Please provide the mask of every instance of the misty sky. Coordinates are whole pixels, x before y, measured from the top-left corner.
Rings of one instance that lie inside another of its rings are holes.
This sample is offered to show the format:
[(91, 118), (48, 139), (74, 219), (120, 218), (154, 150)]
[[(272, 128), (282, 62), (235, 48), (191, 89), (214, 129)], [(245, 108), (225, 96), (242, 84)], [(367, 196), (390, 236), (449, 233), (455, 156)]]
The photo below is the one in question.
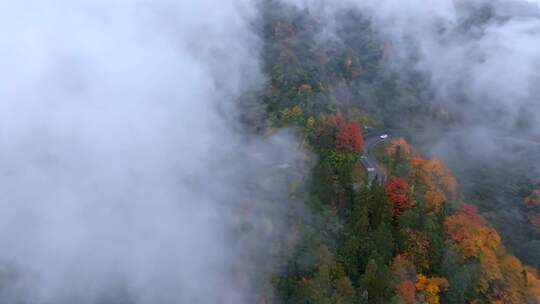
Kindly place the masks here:
[[(521, 144), (528, 145), (530, 139), (540, 141), (540, 1), (534, 0), (473, 0), (469, 1), (455, 0), (428, 1), (416, 0), (349, 0), (337, 2), (326, 0), (290, 0), (295, 4), (319, 14), (326, 26), (322, 39), (337, 39), (332, 33), (339, 21), (336, 17), (339, 11), (353, 9), (359, 10), (372, 21), (374, 27), (391, 49), (389, 60), (397, 72), (412, 69), (420, 72), (428, 79), (429, 89), (435, 98), (425, 101), (451, 113), (461, 121), (455, 126), (455, 132), (474, 157), (481, 159), (504, 159), (509, 161), (513, 158), (512, 145), (502, 145), (500, 141), (509, 138), (522, 140)], [(438, 130), (433, 130), (430, 125), (425, 125), (423, 131), (414, 135), (428, 138), (430, 153), (452, 159), (456, 153), (455, 143)], [(540, 174), (540, 163), (531, 163), (530, 167)], [(488, 15), (489, 21), (481, 22)], [(453, 159), (458, 165), (460, 160)]]

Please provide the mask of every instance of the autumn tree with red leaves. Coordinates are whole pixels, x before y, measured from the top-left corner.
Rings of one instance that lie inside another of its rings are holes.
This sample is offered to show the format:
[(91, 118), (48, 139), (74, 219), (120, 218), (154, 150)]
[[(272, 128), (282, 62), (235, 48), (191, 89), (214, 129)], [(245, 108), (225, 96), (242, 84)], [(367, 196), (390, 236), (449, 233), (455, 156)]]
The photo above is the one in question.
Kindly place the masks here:
[(416, 289), (415, 284), (413, 281), (409, 280), (405, 280), (397, 284), (394, 288), (396, 293), (401, 299), (405, 304), (413, 304), (417, 303), (416, 296)]
[(385, 189), (389, 200), (393, 206), (393, 213), (394, 217), (398, 217), (403, 211), (415, 205), (415, 202), (410, 199), (410, 189), (408, 183), (402, 179), (397, 178), (391, 180), (385, 185)]
[(346, 120), (340, 112), (337, 112), (336, 114), (328, 116), (320, 115), (317, 123), (317, 127), (315, 133), (316, 139), (320, 145), (328, 147), (331, 142), (334, 148), (340, 151), (353, 152), (362, 152), (364, 147), (364, 142), (362, 132), (360, 126), (354, 121), (350, 122)]
[(352, 139), (351, 143), (352, 145), (352, 149), (357, 152), (361, 152), (362, 151), (364, 147), (364, 143), (363, 136), (361, 130), (359, 126), (356, 122), (351, 122), (349, 127), (352, 135)]
[(540, 207), (540, 189), (535, 189), (528, 197), (524, 199), (524, 201), (527, 206), (528, 207), (532, 208), (533, 207)]
[(348, 124), (343, 117), (339, 111), (335, 116), (336, 126), (335, 145), (337, 150), (349, 150), (352, 141), (353, 135), (350, 129)]
[(336, 150), (359, 152), (363, 150), (364, 143), (363, 142), (363, 137), (360, 128), (356, 122), (348, 122), (345, 120), (340, 112), (335, 115), (335, 119), (337, 130), (335, 141)]

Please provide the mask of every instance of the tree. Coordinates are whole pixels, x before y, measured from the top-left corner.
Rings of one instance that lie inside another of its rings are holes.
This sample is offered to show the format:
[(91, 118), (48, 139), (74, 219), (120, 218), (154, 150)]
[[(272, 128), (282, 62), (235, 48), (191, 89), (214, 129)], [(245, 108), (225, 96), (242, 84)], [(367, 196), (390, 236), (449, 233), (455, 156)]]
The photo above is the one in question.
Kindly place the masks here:
[(525, 204), (529, 207), (540, 207), (540, 189), (535, 189), (530, 195), (524, 199)]
[(417, 303), (416, 296), (416, 291), (414, 282), (410, 280), (406, 280), (399, 283), (394, 287), (396, 294), (398, 294), (402, 300), (405, 304), (413, 304)]
[(527, 303), (528, 292), (527, 279), (523, 265), (515, 256), (508, 255), (499, 260), (501, 272), (503, 276), (503, 284), (498, 284), (501, 288), (495, 294), (505, 303)]
[(335, 138), (335, 146), (337, 150), (349, 150), (352, 140), (352, 134), (349, 125), (343, 117), (341, 112), (337, 112), (334, 117), (335, 125), (337, 130)]
[(520, 303), (524, 301), (524, 282), (520, 279), (523, 268), (519, 261), (506, 253), (501, 243), (501, 239), (497, 232), (492, 228), (483, 225), (482, 218), (478, 214), (476, 208), (470, 205), (466, 205), (445, 220), (445, 233), (448, 238), (455, 242), (455, 243), (465, 258), (474, 258), (480, 265), (480, 274), (476, 289), (481, 293), (494, 300), (501, 300), (505, 303)]
[(363, 148), (363, 137), (360, 130), (359, 125), (355, 122), (347, 122), (343, 117), (339, 111), (335, 116), (336, 125), (337, 131), (335, 142), (336, 149), (343, 151), (362, 152)]
[(340, 250), (340, 259), (344, 266), (347, 273), (353, 280), (358, 278), (360, 274), (358, 270), (361, 270), (361, 248), (363, 247), (365, 248), (367, 244), (365, 242), (361, 242), (360, 236), (353, 235), (345, 241)]
[(318, 117), (315, 130), (315, 140), (317, 144), (321, 147), (326, 148), (333, 148), (335, 140), (334, 141), (334, 136), (336, 129), (335, 122), (335, 118), (331, 115), (327, 116), (321, 113)]
[(417, 156), (410, 159), (411, 169), (414, 180), (423, 184), (427, 190), (424, 194), (424, 198), (428, 204), (428, 208), (432, 211), (436, 211), (440, 210), (445, 202), (456, 197), (457, 182), (447, 167), (439, 159), (426, 160)]
[(430, 240), (427, 234), (419, 231), (410, 230), (406, 230), (402, 232), (405, 237), (405, 249), (404, 256), (410, 261), (419, 269), (428, 270), (431, 264), (430, 257)]
[(429, 188), (425, 193), (424, 198), (426, 202), (429, 211), (436, 211), (441, 210), (446, 200), (445, 194), (439, 190), (435, 188)]
[(404, 255), (400, 254), (393, 258), (390, 265), (390, 269), (392, 276), (395, 281), (399, 282), (407, 280), (414, 280), (416, 277), (416, 268), (412, 262), (407, 259)]
[(373, 233), (373, 238), (375, 242), (377, 253), (377, 260), (381, 262), (382, 264), (386, 264), (390, 261), (393, 256), (394, 252), (394, 242), (392, 233), (388, 226), (385, 222), (382, 222)]
[(530, 293), (532, 298), (536, 299), (536, 301), (540, 302), (540, 279), (537, 272), (534, 268), (530, 267), (526, 267), (525, 269), (525, 273)]
[(296, 105), (290, 109), (286, 109), (282, 111), (282, 118), (284, 122), (298, 122), (302, 119), (303, 115), (303, 111), (301, 107), (297, 105)]
[(393, 206), (393, 214), (396, 219), (401, 214), (405, 210), (415, 205), (415, 202), (410, 199), (410, 189), (408, 184), (405, 180), (396, 178), (391, 180), (385, 185), (385, 189), (389, 200)]
[(385, 188), (377, 183), (373, 183), (370, 188), (367, 204), (370, 215), (370, 223), (371, 227), (375, 229), (377, 227), (382, 223), (388, 223), (391, 221), (393, 212), (393, 206), (389, 199)]
[(412, 304), (417, 303), (416, 298), (416, 290), (415, 286), (416, 274), (416, 269), (414, 265), (403, 255), (398, 255), (391, 261), (390, 269), (393, 281), (394, 282), (398, 282), (394, 284), (394, 290), (401, 299), (405, 304)]
[(414, 282), (410, 280), (406, 280), (398, 283), (394, 288), (397, 294), (405, 304), (413, 304), (418, 303), (416, 299), (416, 290), (414, 284)]
[(454, 214), (446, 218), (444, 226), (446, 235), (449, 239), (454, 240), (465, 257), (479, 257), (483, 254), (485, 259), (487, 255), (495, 255), (495, 250), (497, 250), (500, 245), (500, 237), (494, 229), (483, 225), (482, 220), (475, 207), (471, 205), (466, 204)]
[(352, 145), (353, 151), (359, 152), (363, 151), (364, 147), (364, 143), (363, 136), (361, 130), (359, 126), (356, 122), (351, 122), (350, 127), (350, 128), (352, 135)]
[(313, 276), (313, 278), (309, 280), (306, 280), (307, 289), (309, 298), (311, 303), (318, 304), (330, 303), (333, 293), (333, 282), (332, 273), (336, 267), (334, 257), (325, 245), (320, 249), (319, 256), (319, 261), (317, 270)]
[(448, 289), (449, 285), (446, 279), (438, 277), (429, 278), (422, 274), (417, 275), (417, 280), (415, 286), (418, 291), (422, 292), (425, 302), (429, 304), (440, 304), (440, 299), (439, 294), (440, 292)]
[(387, 154), (391, 157), (397, 162), (399, 162), (402, 160), (410, 160), (410, 158), (414, 155), (412, 147), (408, 144), (404, 138), (398, 138), (393, 140), (392, 140), (388, 147), (387, 148)]
[(356, 122), (348, 122), (339, 111), (336, 114), (327, 116), (323, 114), (319, 115), (315, 132), (315, 140), (322, 148), (334, 148), (339, 151), (346, 152), (351, 152), (358, 153), (362, 152), (364, 144), (363, 137), (360, 127)]
[(355, 296), (355, 290), (353, 285), (350, 279), (347, 276), (343, 276), (335, 280), (336, 298), (334, 303), (339, 304), (343, 304), (352, 303)]
[(388, 272), (386, 268), (379, 266), (375, 260), (371, 258), (366, 266), (365, 272), (360, 281), (361, 287), (367, 295), (367, 303), (380, 304), (386, 303), (390, 295), (389, 283), (388, 278)]

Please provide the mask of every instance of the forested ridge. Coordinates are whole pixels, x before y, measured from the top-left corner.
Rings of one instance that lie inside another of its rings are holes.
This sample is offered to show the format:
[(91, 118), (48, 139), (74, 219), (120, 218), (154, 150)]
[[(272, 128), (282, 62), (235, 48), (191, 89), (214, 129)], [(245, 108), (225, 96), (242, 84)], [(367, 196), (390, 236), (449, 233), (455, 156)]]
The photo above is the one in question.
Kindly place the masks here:
[[(289, 196), (306, 204), (308, 212), (292, 211), (288, 213), (286, 238), (276, 244), (278, 265), (267, 284), (262, 284), (258, 303), (540, 303), (540, 280), (535, 268), (525, 265), (506, 248), (500, 235), (480, 211), (461, 193), (459, 182), (448, 167), (439, 159), (426, 157), (408, 142), (416, 129), (429, 125), (448, 127), (460, 119), (442, 107), (423, 102), (431, 97), (424, 75), (406, 67), (397, 74), (387, 59), (393, 55), (392, 45), (380, 35), (370, 21), (357, 11), (345, 10), (339, 16), (333, 36), (327, 37), (319, 15), (276, 1), (263, 1), (260, 8), (262, 23), (256, 26), (263, 40), (263, 68), (268, 81), (264, 89), (257, 93), (257, 106), (245, 105), (242, 120), (256, 133), (271, 134), (283, 128), (292, 130), (306, 153), (304, 161), (313, 167), (310, 175), (294, 182)], [(388, 142), (380, 144), (372, 151), (389, 176), (385, 182), (371, 181), (359, 159), (365, 151), (363, 137), (376, 130), (392, 130), (397, 135)], [(534, 229), (538, 229), (539, 194), (530, 185), (525, 192), (523, 204), (529, 211), (529, 220)], [(476, 20), (465, 22), (464, 27), (469, 23), (486, 21), (478, 16)]]

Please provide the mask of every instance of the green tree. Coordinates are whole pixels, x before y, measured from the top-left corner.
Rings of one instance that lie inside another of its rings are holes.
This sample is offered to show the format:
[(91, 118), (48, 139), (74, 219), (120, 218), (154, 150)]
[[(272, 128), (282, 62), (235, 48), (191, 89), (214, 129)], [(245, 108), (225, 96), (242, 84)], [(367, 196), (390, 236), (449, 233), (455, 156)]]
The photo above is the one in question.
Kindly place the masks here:
[(370, 303), (376, 304), (383, 303), (387, 303), (387, 301), (391, 296), (391, 292), (389, 284), (389, 277), (388, 270), (386, 266), (380, 267), (374, 259), (370, 259), (366, 266), (365, 272), (362, 276), (360, 283), (360, 289), (363, 295), (365, 295), (360, 298), (366, 303)]

